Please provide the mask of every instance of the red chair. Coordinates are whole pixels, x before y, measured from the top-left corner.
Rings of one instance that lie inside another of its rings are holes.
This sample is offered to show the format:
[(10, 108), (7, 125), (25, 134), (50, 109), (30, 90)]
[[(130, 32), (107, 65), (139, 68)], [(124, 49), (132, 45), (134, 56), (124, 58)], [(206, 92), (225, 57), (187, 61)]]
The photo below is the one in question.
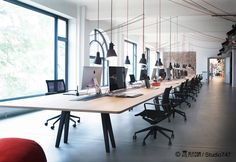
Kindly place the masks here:
[(42, 148), (39, 144), (32, 140), (27, 139), (15, 138), (0, 138), (0, 162), (47, 162), (47, 160), (44, 152)]

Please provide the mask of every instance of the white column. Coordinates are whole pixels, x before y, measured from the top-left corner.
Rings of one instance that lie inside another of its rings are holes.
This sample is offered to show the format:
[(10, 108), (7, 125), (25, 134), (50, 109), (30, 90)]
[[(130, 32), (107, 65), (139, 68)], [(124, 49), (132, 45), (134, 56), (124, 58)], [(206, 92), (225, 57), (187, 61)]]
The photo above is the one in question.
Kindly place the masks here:
[(77, 58), (76, 70), (75, 70), (77, 73), (77, 85), (82, 86), (78, 84), (81, 83), (82, 73), (82, 66), (86, 65), (85, 50), (85, 42), (86, 34), (85, 36), (86, 30), (85, 28), (86, 24), (86, 7), (84, 6), (79, 6), (77, 12), (77, 32), (77, 39), (76, 43), (77, 49), (76, 55), (77, 54), (76, 60)]
[(232, 50), (232, 87), (236, 87), (236, 48), (235, 46)]

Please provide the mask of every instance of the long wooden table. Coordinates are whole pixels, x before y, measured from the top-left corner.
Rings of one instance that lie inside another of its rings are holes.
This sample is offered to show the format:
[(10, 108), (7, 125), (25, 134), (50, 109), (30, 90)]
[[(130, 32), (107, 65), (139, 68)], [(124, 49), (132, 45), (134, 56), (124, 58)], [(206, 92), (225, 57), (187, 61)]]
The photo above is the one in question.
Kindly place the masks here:
[(109, 139), (110, 139), (112, 148), (116, 147), (110, 116), (110, 113), (118, 114), (130, 109), (153, 98), (158, 95), (161, 95), (166, 87), (172, 86), (174, 88), (180, 85), (186, 79), (181, 79), (179, 80), (175, 80), (167, 82), (162, 82), (160, 87), (158, 89), (154, 88), (146, 89), (148, 88), (140, 88), (130, 89), (129, 92), (141, 93), (144, 95), (134, 98), (125, 98), (106, 96), (99, 98), (86, 101), (78, 101), (81, 96), (76, 96), (59, 94), (36, 97), (10, 101), (0, 102), (0, 107), (17, 108), (29, 108), (33, 109), (56, 110), (60, 110), (62, 115), (60, 121), (56, 141), (55, 147), (59, 147), (63, 129), (64, 129), (64, 143), (68, 143), (69, 121), (70, 111), (79, 111), (86, 112), (101, 113), (102, 124), (103, 128), (104, 139), (106, 152), (110, 152), (110, 148)]

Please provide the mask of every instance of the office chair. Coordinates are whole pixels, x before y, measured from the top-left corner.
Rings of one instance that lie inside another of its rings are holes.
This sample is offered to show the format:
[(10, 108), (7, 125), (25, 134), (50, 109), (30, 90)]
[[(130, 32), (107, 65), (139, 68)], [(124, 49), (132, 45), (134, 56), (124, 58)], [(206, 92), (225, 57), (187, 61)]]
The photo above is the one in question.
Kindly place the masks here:
[[(66, 92), (66, 87), (63, 79), (58, 79), (60, 80), (46, 80), (47, 87), (48, 91), (46, 94), (47, 95), (53, 94), (62, 93)], [(55, 116), (46, 120), (45, 125), (47, 126), (49, 121), (55, 119), (56, 119), (56, 120), (51, 127), (51, 129), (54, 129), (55, 125), (60, 119), (61, 115), (56, 115), (58, 116)], [(73, 126), (74, 127), (76, 127), (76, 121), (71, 117), (79, 119), (77, 121), (79, 124), (80, 122), (80, 117), (72, 115), (70, 115), (70, 120), (74, 123)]]
[[(172, 88), (173, 87), (168, 87), (170, 88), (166, 88), (162, 96), (161, 103), (160, 105), (159, 102), (159, 96), (155, 97), (154, 99), (154, 103), (145, 103), (144, 106), (144, 111), (141, 112), (141, 113), (134, 115), (136, 116), (140, 116), (146, 121), (152, 125), (148, 127), (138, 131), (134, 133), (133, 139), (135, 140), (137, 138), (136, 134), (148, 131), (148, 132), (143, 140), (143, 145), (146, 145), (146, 139), (151, 135), (155, 136), (154, 137), (155, 140), (156, 138), (157, 131), (159, 132), (167, 138), (169, 139), (169, 145), (172, 145), (171, 138), (174, 138), (174, 134), (173, 130), (168, 129), (163, 127), (158, 126), (157, 124), (162, 121), (168, 118), (169, 119), (170, 114), (171, 116), (171, 106), (169, 100), (169, 95)], [(166, 134), (165, 132), (171, 132), (171, 137)], [(149, 108), (152, 106), (152, 109)]]
[(185, 82), (182, 82), (178, 88), (179, 89), (176, 88), (173, 93), (172, 93), (174, 98), (178, 99), (181, 103), (182, 105), (182, 103), (186, 103), (188, 107), (191, 107), (191, 103), (190, 103), (187, 101), (188, 97), (186, 94), (184, 87), (185, 86)]
[(196, 101), (196, 99), (192, 91), (191, 83), (190, 83), (188, 78), (185, 82), (184, 89), (185, 93), (187, 96), (188, 98), (189, 96), (192, 100)]

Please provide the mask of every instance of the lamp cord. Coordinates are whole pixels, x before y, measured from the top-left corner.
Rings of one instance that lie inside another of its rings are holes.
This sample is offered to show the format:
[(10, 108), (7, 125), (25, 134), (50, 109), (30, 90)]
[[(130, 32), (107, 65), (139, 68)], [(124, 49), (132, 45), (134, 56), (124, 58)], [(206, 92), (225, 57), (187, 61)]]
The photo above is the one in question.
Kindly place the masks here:
[[(127, 42), (128, 40), (128, 11), (129, 5), (128, 0), (127, 1)], [(128, 55), (128, 41), (127, 43), (127, 57)]]
[(111, 43), (112, 41), (112, 12), (113, 0), (111, 0)]
[[(100, 8), (99, 3), (100, 5), (99, 0), (98, 1), (98, 15), (97, 19), (98, 17), (97, 26), (97, 30), (99, 30), (100, 24), (99, 25), (100, 21), (99, 23), (100, 14), (99, 16), (100, 10)], [(97, 47), (97, 51), (99, 52), (99, 44)], [(95, 32), (95, 34), (96, 34), (96, 33)]]
[(145, 24), (144, 23), (144, 17), (145, 19), (144, 12), (144, 0), (143, 1), (143, 53), (145, 54), (144, 40), (144, 31), (145, 33), (144, 28)]
[(172, 34), (171, 36), (172, 32), (171, 29), (172, 31), (172, 26), (171, 25), (172, 25), (171, 21), (172, 17), (170, 17), (170, 62), (172, 61), (171, 52), (172, 54), (171, 49), (171, 42), (172, 36), (171, 38)]
[(160, 20), (159, 27), (159, 52), (161, 49), (161, 0), (159, 0), (159, 22)]
[[(156, 20), (156, 51), (158, 51), (158, 13), (157, 11)], [(157, 4), (158, 4), (158, 3), (157, 2)]]

